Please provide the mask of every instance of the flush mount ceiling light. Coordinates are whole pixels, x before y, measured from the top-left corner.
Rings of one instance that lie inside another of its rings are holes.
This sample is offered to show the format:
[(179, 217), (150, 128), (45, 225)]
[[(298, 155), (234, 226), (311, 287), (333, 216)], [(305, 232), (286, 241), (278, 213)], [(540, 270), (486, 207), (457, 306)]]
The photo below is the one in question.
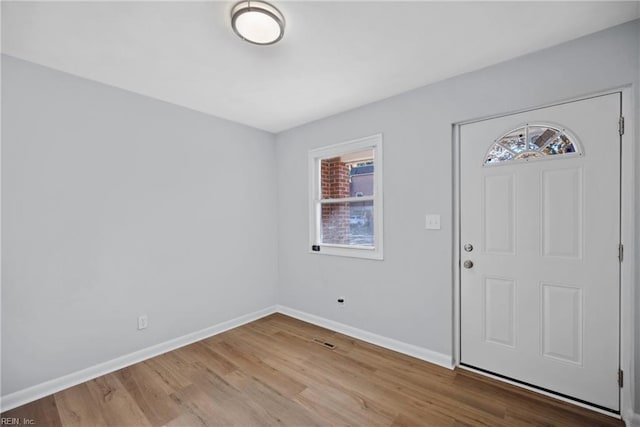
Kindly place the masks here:
[(284, 36), (285, 19), (278, 9), (266, 2), (249, 0), (240, 2), (233, 7), (231, 15), (233, 29), (238, 36), (251, 43), (261, 45), (268, 45), (276, 43)]

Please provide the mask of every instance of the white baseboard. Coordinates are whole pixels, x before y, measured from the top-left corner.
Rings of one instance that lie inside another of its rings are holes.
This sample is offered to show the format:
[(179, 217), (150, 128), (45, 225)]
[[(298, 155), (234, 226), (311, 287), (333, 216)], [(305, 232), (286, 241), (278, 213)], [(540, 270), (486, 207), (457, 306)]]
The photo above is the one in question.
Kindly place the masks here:
[(47, 381), (7, 395), (0, 397), (0, 407), (3, 412), (71, 387), (134, 364), (218, 334), (261, 318), (276, 312), (276, 305), (241, 316), (171, 340), (110, 360), (52, 380)]
[(370, 343), (432, 363), (452, 370), (454, 366), (452, 356), (440, 353), (421, 347), (399, 341), (340, 323), (321, 317), (293, 309), (282, 305), (277, 305), (276, 311), (294, 318), (326, 328)]
[(640, 413), (630, 413), (628, 417), (623, 417), (624, 422), (625, 420), (626, 427), (640, 427)]

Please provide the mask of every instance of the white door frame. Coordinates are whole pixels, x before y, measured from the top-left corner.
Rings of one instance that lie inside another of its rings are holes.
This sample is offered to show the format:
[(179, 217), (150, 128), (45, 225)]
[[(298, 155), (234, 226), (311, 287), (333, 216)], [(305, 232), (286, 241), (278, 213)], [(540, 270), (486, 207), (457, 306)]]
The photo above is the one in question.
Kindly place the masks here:
[[(460, 179), (460, 129), (462, 125), (496, 118), (608, 94), (622, 93), (622, 114), (625, 118), (625, 132), (622, 136), (621, 157), (621, 237), (624, 248), (624, 256), (620, 272), (621, 287), (620, 324), (620, 365), (624, 373), (624, 385), (621, 391), (621, 399), (620, 416), (629, 424), (634, 415), (635, 378), (634, 371), (634, 328), (635, 304), (634, 281), (636, 252), (635, 241), (634, 207), (636, 202), (635, 183), (635, 168), (636, 144), (634, 116), (635, 108), (631, 85), (619, 88), (595, 93), (548, 104), (506, 113), (452, 123), (453, 183), (453, 267), (453, 334), (453, 365), (460, 368), (460, 303), (461, 244), (460, 237), (460, 208), (461, 204)], [(498, 377), (491, 377), (543, 394), (609, 415), (614, 414), (581, 403)], [(492, 376), (481, 372), (476, 371), (484, 375)]]

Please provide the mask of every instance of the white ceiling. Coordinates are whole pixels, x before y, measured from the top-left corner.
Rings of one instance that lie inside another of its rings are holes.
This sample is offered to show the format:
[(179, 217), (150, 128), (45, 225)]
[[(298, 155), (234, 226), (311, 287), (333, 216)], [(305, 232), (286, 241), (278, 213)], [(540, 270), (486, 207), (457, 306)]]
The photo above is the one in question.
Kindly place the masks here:
[(2, 2), (2, 52), (29, 61), (272, 132), (277, 132), (418, 87), (554, 45), (640, 17), (640, 2), (573, 2), (321, 2), (271, 0), (285, 15), (287, 22), (284, 40), (274, 46), (256, 46), (242, 41), (231, 31), (229, 14), (234, 2), (50, 2)]

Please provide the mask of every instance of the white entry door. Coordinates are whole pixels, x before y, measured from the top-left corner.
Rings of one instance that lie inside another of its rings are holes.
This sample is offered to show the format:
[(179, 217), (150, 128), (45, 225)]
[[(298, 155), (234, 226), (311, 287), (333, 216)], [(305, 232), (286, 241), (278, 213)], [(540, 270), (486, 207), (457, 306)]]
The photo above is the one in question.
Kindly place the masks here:
[(460, 128), (461, 202), (461, 333), (461, 363), (612, 411), (619, 411), (619, 339), (620, 143), (618, 124), (621, 111), (621, 94), (616, 93), (464, 125)]

